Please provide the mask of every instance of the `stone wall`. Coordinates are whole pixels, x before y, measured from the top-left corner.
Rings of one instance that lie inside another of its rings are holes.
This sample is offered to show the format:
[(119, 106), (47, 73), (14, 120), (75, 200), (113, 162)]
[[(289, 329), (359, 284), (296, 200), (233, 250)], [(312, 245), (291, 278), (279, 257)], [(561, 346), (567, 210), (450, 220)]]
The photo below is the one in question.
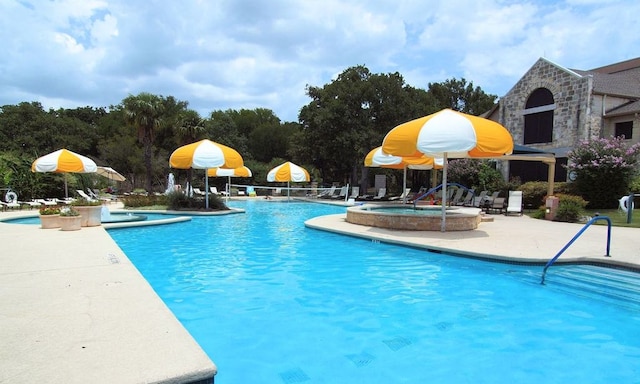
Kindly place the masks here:
[[(515, 85), (507, 94), (500, 99), (500, 122), (508, 128), (517, 144), (523, 144), (524, 132), (524, 117), (523, 112), (528, 98), (536, 88), (547, 88), (553, 95), (555, 104), (554, 117), (553, 142), (529, 145), (541, 149), (552, 150), (556, 148), (572, 147), (590, 135), (597, 136), (599, 132), (600, 118), (593, 119), (594, 115), (590, 113), (593, 101), (591, 95), (592, 79), (588, 77), (582, 77), (545, 59), (539, 59), (534, 65)], [(595, 126), (597, 130), (591, 130)]]

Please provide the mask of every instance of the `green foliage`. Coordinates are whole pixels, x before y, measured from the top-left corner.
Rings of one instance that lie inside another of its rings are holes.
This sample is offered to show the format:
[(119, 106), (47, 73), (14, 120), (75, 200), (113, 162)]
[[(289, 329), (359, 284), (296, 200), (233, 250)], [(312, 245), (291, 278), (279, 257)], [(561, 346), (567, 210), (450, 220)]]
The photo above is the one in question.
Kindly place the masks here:
[(91, 201), (84, 198), (77, 198), (77, 199), (71, 202), (70, 205), (75, 206), (98, 206), (102, 205), (102, 201), (91, 200)]
[(586, 201), (580, 196), (561, 194), (555, 194), (559, 199), (559, 203), (555, 218), (555, 221), (570, 222), (577, 222), (581, 220), (585, 213), (585, 208), (588, 202)]
[(135, 194), (131, 194), (133, 195), (123, 196), (121, 199), (123, 203), (125, 208), (132, 208), (147, 207), (159, 205), (167, 205), (167, 197), (163, 195), (153, 195)]
[(55, 215), (60, 214), (61, 208), (58, 206), (51, 206), (45, 205), (40, 207), (39, 212), (40, 215)]
[[(205, 210), (205, 200), (202, 198), (190, 197), (183, 193), (179, 192), (173, 192), (166, 195), (166, 203), (169, 210)], [(217, 195), (209, 194), (209, 210), (227, 210), (229, 209)]]
[(449, 162), (448, 173), (448, 181), (458, 183), (479, 192), (483, 190), (492, 191), (500, 191), (504, 197), (509, 189), (514, 189), (511, 184), (506, 182), (500, 172), (493, 167), (493, 163), (487, 160), (469, 159), (456, 159)]
[(629, 192), (640, 193), (640, 176), (637, 176), (633, 177), (629, 184)]
[(623, 138), (601, 138), (582, 143), (568, 154), (568, 162), (567, 167), (569, 171), (575, 171), (577, 175), (575, 183), (582, 196), (589, 201), (589, 208), (613, 208), (617, 206), (619, 197), (629, 193), (629, 185), (635, 172), (640, 152), (640, 142), (628, 147)]
[(474, 88), (472, 81), (467, 84), (465, 79), (457, 80), (453, 78), (440, 83), (429, 83), (428, 88), (429, 93), (432, 94), (437, 101), (437, 110), (448, 108), (465, 113), (473, 115), (479, 115), (491, 109), (495, 102), (497, 96), (484, 93), (479, 86)]
[(534, 181), (530, 182), (527, 182), (521, 185), (519, 188), (523, 193), (523, 203), (525, 207), (530, 207), (537, 208), (545, 205), (545, 199), (547, 195), (548, 183), (539, 181)]

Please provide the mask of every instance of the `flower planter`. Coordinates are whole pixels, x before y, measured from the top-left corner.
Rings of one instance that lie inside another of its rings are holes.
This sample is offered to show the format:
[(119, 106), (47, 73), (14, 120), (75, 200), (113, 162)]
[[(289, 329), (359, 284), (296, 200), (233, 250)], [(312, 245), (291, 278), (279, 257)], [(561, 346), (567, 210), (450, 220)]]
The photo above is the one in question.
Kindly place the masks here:
[(102, 208), (101, 204), (96, 206), (74, 206), (73, 208), (79, 212), (82, 218), (81, 222), (81, 226), (86, 227), (98, 226), (101, 225), (101, 214)]
[(60, 215), (59, 220), (60, 227), (62, 231), (69, 231), (80, 230), (81, 228), (81, 222), (82, 216), (61, 216)]
[(60, 215), (58, 214), (55, 214), (51, 215), (40, 215), (41, 227), (43, 229), (47, 229), (60, 228), (60, 219), (59, 221)]

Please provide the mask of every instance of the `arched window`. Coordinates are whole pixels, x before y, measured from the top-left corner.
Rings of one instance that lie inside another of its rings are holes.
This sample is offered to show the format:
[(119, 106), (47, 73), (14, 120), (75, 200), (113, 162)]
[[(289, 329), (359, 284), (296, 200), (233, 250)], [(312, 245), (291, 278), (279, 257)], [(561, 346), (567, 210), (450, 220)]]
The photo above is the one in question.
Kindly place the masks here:
[(545, 143), (549, 143), (553, 141), (553, 113), (555, 106), (553, 95), (547, 88), (538, 88), (532, 92), (527, 100), (524, 112), (525, 121), (524, 134), (524, 144)]

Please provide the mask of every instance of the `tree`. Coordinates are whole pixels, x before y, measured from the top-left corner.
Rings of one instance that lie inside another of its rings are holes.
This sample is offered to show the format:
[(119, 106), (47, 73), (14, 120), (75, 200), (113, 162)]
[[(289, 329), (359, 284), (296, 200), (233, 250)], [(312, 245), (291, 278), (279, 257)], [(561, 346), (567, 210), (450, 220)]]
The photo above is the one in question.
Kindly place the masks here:
[(307, 94), (313, 100), (301, 109), (299, 117), (303, 127), (301, 133), (292, 147), (292, 151), (298, 158), (299, 162), (313, 165), (319, 169), (324, 180), (358, 183), (358, 169), (363, 171), (362, 184), (366, 184), (366, 174), (363, 165), (363, 159), (369, 151), (380, 144), (386, 132), (401, 122), (426, 114), (429, 109), (427, 92), (417, 90), (406, 85), (401, 75), (397, 73), (387, 74), (372, 74), (365, 66), (357, 66), (346, 69), (334, 81), (322, 87), (307, 86)]
[(467, 84), (466, 79), (457, 80), (453, 78), (440, 83), (429, 83), (428, 87), (428, 91), (437, 101), (438, 110), (448, 108), (465, 113), (477, 116), (491, 109), (497, 99), (497, 95), (490, 95), (483, 92), (480, 87), (474, 87), (472, 82)]
[(143, 92), (135, 96), (131, 95), (123, 100), (125, 122), (137, 130), (138, 139), (143, 145), (143, 154), (146, 171), (146, 178), (145, 183), (147, 192), (151, 192), (152, 188), (153, 174), (152, 160), (153, 152), (153, 143), (155, 130), (161, 126), (164, 109), (163, 101), (161, 97), (148, 93)]
[(622, 137), (601, 138), (583, 142), (574, 149), (568, 153), (568, 162), (567, 167), (568, 171), (576, 173), (576, 188), (588, 202), (588, 208), (592, 209), (601, 208), (614, 208), (618, 206), (618, 199), (629, 193), (629, 186), (635, 173), (640, 153), (640, 143), (628, 146)]

